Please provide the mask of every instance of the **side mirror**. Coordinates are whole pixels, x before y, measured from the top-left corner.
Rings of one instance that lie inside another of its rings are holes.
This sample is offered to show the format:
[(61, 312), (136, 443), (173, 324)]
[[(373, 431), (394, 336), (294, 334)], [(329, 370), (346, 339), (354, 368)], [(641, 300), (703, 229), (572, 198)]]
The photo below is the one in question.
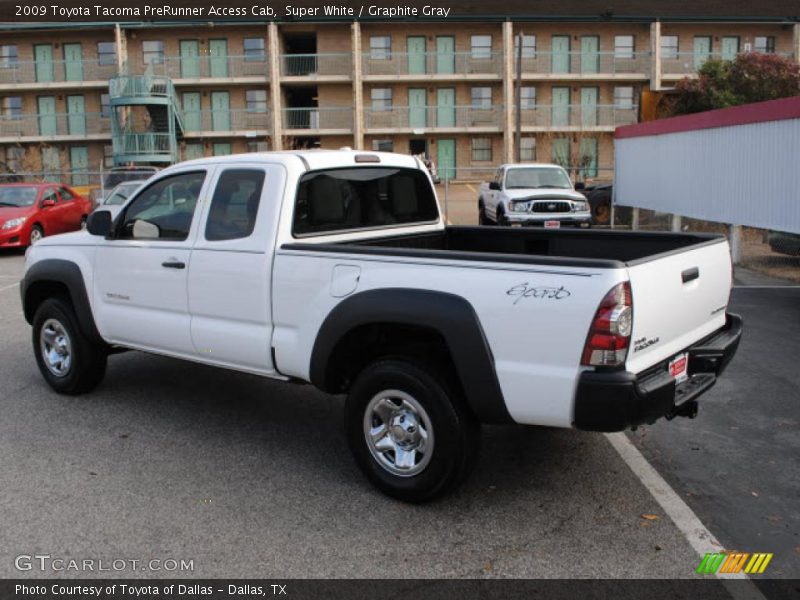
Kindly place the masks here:
[(87, 230), (92, 235), (101, 236), (105, 237), (111, 232), (112, 216), (110, 211), (106, 210), (99, 210), (91, 213), (87, 220)]
[(46, 199), (41, 202), (41, 207), (44, 208), (55, 206), (56, 203), (54, 199), (50, 198)]
[(586, 189), (586, 187), (585, 182), (584, 182), (580, 181), (582, 182), (576, 182), (575, 185), (575, 190), (577, 191), (581, 191)]
[(499, 183), (495, 181), (490, 181), (489, 184), (489, 189), (491, 190), (500, 191), (501, 187)]

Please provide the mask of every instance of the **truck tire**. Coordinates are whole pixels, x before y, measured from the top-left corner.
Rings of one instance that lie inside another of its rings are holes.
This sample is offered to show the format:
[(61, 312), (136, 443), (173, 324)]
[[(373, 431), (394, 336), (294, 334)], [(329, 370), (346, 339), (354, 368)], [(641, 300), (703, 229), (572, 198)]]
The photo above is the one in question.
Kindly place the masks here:
[(509, 226), (509, 222), (506, 216), (505, 210), (501, 204), (497, 209), (496, 216), (496, 224), (499, 226)]
[(478, 207), (478, 224), (482, 226), (483, 225), (489, 225), (485, 212), (485, 206), (481, 200)]
[(425, 502), (450, 492), (468, 475), (477, 458), (480, 442), (480, 426), (450, 382), (428, 370), (406, 359), (381, 359), (366, 367), (357, 378), (350, 390), (345, 407), (346, 429), (349, 446), (358, 465), (370, 481), (385, 494), (406, 502)]
[(72, 305), (65, 297), (55, 297), (43, 301), (37, 309), (33, 319), (32, 339), (35, 358), (40, 371), (49, 385), (58, 393), (76, 395), (90, 391), (100, 383), (105, 375), (107, 356), (106, 350), (91, 342), (80, 330)]

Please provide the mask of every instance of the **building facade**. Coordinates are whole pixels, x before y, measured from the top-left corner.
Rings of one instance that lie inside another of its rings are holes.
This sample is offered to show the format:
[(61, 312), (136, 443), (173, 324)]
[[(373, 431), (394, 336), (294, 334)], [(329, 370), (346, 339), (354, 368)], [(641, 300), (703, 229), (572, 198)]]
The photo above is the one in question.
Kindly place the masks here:
[(490, 175), (499, 163), (515, 160), (516, 46), (521, 40), (520, 89), (521, 160), (558, 161), (586, 179), (610, 179), (613, 165), (613, 130), (639, 120), (642, 92), (669, 88), (711, 58), (732, 58), (741, 52), (758, 51), (800, 58), (800, 25), (795, 23), (629, 22), (505, 22), (416, 23), (358, 22), (228, 24), (224, 23), (64, 25), (51, 29), (24, 29), (9, 25), (0, 31), (0, 159), (4, 172), (70, 174), (73, 185), (87, 185), (88, 173), (128, 164), (165, 165), (180, 160), (210, 155), (303, 147), (375, 149), (431, 156), (442, 178), (477, 181)]

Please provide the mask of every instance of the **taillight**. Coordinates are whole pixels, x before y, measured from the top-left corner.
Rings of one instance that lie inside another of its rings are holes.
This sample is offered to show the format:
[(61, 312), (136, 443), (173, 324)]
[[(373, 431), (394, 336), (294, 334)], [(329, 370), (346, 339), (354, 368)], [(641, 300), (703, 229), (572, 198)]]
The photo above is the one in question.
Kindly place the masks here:
[(633, 306), (630, 283), (626, 281), (617, 285), (608, 292), (601, 302), (592, 322), (582, 356), (581, 364), (588, 366), (620, 366), (625, 362), (629, 346), (632, 329)]

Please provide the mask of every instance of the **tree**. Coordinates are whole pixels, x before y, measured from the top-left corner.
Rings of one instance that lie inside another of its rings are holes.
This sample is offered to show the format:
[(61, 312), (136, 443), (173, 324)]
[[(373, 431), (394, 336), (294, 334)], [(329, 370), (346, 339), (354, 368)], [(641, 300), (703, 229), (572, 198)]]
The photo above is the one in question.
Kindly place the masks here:
[(791, 59), (774, 54), (745, 53), (738, 55), (733, 61), (719, 60), (708, 60), (701, 66), (695, 79), (685, 78), (677, 83), (674, 94), (668, 97), (663, 104), (662, 116), (672, 116), (699, 112), (715, 109), (800, 95), (800, 66)]

